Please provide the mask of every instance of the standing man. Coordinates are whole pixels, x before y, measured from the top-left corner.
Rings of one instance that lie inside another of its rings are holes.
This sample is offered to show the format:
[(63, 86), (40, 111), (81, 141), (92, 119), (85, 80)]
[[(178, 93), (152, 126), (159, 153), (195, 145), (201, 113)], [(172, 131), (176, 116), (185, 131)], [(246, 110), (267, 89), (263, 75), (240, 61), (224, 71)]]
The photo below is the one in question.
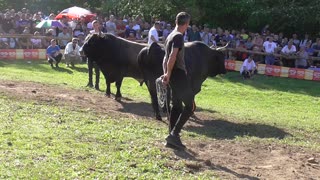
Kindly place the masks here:
[(158, 31), (160, 28), (160, 23), (161, 22), (157, 21), (153, 24), (155, 25), (149, 30), (148, 35), (148, 45), (150, 45), (154, 42), (158, 43), (159, 41)]
[[(95, 85), (96, 86), (94, 86), (96, 90), (99, 90), (99, 84), (100, 74), (100, 70), (96, 63), (90, 58), (87, 59), (88, 71), (89, 77), (87, 86), (89, 87), (93, 87), (93, 82), (92, 78), (93, 74), (93, 67), (95, 70), (96, 78)], [(90, 31), (90, 34), (97, 34), (102, 33), (100, 29), (100, 25), (98, 21), (97, 20), (93, 20), (92, 23), (93, 30)]]
[[(182, 128), (189, 118), (193, 113), (194, 109), (194, 94), (191, 87), (190, 81), (188, 80), (186, 67), (185, 63), (184, 52), (184, 34), (188, 27), (191, 18), (189, 14), (185, 12), (180, 12), (176, 17), (175, 24), (176, 22), (176, 27), (172, 32), (167, 38), (165, 42), (165, 56), (163, 62), (163, 67), (164, 73), (162, 79), (164, 86), (169, 84), (172, 91), (172, 107), (170, 116), (169, 121), (169, 134), (166, 139), (167, 145), (165, 146), (180, 149), (184, 149), (185, 147), (182, 143), (180, 139), (180, 133)], [(185, 104), (183, 108), (182, 102)]]

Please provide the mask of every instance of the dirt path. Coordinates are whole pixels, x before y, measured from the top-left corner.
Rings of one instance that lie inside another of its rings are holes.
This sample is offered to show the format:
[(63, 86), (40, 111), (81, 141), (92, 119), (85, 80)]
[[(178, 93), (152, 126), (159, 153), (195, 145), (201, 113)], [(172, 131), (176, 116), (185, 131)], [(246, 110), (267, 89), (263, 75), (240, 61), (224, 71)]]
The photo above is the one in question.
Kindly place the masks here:
[[(170, 149), (164, 148), (161, 141), (156, 144), (164, 151), (168, 151), (171, 155), (173, 159), (186, 159), (186, 165), (191, 173), (206, 170), (212, 170), (223, 179), (320, 179), (320, 153), (307, 149), (282, 145), (268, 144), (263, 144), (248, 142), (240, 142), (227, 137), (215, 138), (207, 142), (191, 140), (185, 142), (188, 148), (188, 151), (175, 151)], [(102, 93), (95, 93), (83, 90), (74, 90), (56, 86), (37, 83), (27, 82), (0, 81), (0, 92), (4, 93), (11, 96), (43, 102), (64, 105), (70, 105), (87, 109), (93, 109), (98, 112), (105, 113), (113, 117), (148, 118), (152, 119), (153, 115), (151, 105), (143, 102), (138, 102), (128, 99), (123, 99), (121, 103), (117, 102), (110, 98), (105, 98), (102, 102), (100, 98), (104, 98)], [(201, 118), (191, 121), (187, 124), (186, 129), (196, 129), (214, 122), (214, 126), (219, 126), (220, 121), (215, 121), (209, 122), (207, 115), (197, 111), (196, 115)], [(231, 126), (225, 122), (221, 126)], [(169, 162), (166, 166), (170, 166)]]

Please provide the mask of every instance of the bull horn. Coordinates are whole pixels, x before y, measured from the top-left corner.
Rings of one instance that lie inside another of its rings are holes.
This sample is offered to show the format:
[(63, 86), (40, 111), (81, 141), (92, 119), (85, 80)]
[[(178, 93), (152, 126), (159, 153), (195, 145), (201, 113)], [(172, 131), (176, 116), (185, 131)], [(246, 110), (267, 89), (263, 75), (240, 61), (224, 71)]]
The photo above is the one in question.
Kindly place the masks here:
[(105, 36), (105, 34), (100, 31), (99, 34), (100, 37), (104, 38)]
[(225, 48), (229, 45), (230, 41), (226, 43), (228, 44), (224, 45), (226, 46), (215, 48), (213, 46), (209, 47), (211, 48), (218, 51), (223, 51), (227, 49)]

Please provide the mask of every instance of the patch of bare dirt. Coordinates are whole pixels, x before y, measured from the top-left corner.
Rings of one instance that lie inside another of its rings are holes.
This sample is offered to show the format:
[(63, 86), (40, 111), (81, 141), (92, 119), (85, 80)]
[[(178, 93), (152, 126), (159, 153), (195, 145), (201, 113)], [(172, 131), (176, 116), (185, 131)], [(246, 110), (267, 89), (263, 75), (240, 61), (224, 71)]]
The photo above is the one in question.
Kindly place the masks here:
[[(196, 112), (197, 117), (188, 122), (185, 130), (201, 133), (205, 131), (217, 131), (216, 134), (205, 133), (213, 139), (205, 142), (203, 141), (192, 140), (184, 141), (188, 148), (186, 151), (178, 151), (164, 148), (163, 142), (156, 143), (162, 150), (170, 153), (173, 160), (183, 159), (190, 173), (194, 173), (207, 170), (213, 171), (222, 179), (311, 179), (320, 179), (320, 153), (306, 148), (272, 144), (262, 144), (254, 142), (235, 141), (233, 137), (249, 134), (261, 138), (269, 138), (260, 136), (263, 134), (268, 134), (272, 137), (281, 138), (289, 134), (279, 129), (264, 125), (244, 124), (237, 124), (222, 120), (210, 120), (210, 117), (200, 112)], [(66, 105), (70, 105), (87, 109), (93, 109), (98, 112), (107, 114), (113, 117), (146, 118), (153, 118), (152, 108), (150, 104), (142, 102), (136, 102), (125, 97), (120, 103), (114, 100), (103, 96), (103, 93), (97, 93), (86, 90), (80, 90), (68, 89), (62, 86), (41, 84), (40, 83), (26, 82), (2, 81), (0, 84), (0, 92), (12, 97), (34, 100), (40, 102)], [(233, 131), (224, 135), (218, 131)], [(213, 128), (210, 129), (203, 129), (204, 126)], [(167, 166), (171, 166), (169, 161)]]

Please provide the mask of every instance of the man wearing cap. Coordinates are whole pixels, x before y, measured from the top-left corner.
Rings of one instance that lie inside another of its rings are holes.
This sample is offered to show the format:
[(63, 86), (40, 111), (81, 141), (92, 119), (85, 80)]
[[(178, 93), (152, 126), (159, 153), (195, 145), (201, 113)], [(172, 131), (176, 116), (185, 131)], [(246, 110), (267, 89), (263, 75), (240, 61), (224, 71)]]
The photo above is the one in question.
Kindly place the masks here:
[(160, 28), (160, 23), (161, 22), (157, 21), (153, 24), (155, 25), (149, 30), (148, 37), (148, 45), (150, 45), (154, 42), (158, 43), (159, 41), (158, 31)]
[(64, 54), (67, 67), (71, 66), (70, 65), (70, 63), (73, 68), (74, 66), (74, 64), (80, 62), (80, 46), (78, 44), (78, 40), (77, 38), (73, 38), (72, 41), (67, 44), (65, 50)]

